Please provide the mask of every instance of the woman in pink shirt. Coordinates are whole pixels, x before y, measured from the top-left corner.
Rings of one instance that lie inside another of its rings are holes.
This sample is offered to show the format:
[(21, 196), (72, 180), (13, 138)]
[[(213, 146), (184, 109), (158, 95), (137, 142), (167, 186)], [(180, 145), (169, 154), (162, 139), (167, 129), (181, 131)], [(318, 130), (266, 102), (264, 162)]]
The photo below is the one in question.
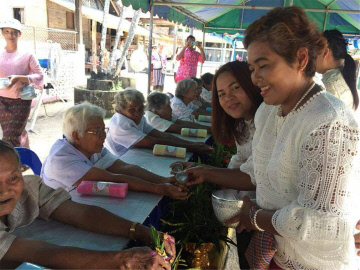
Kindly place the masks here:
[(31, 83), (38, 89), (42, 89), (43, 85), (43, 75), (39, 63), (32, 54), (24, 52), (18, 51), (18, 40), (21, 35), (21, 25), (19, 21), (15, 19), (10, 19), (1, 23), (0, 26), (3, 36), (6, 41), (6, 45), (4, 49), (0, 49), (0, 78), (9, 78), (10, 83), (6, 89), (0, 89), (0, 122), (3, 132), (3, 140), (7, 141), (14, 146), (24, 146), (29, 148), (29, 140), (25, 128), (31, 109), (31, 100), (22, 100), (20, 97), (21, 88)]
[(204, 63), (205, 59), (205, 56), (201, 43), (199, 43), (195, 46), (199, 47), (200, 53), (194, 50), (195, 41), (195, 37), (191, 35), (187, 37), (185, 46), (181, 51), (176, 57), (176, 61), (180, 61), (180, 65), (176, 73), (175, 78), (175, 82), (177, 82), (184, 79), (192, 77), (196, 77), (197, 71), (197, 66), (198, 62), (203, 63)]

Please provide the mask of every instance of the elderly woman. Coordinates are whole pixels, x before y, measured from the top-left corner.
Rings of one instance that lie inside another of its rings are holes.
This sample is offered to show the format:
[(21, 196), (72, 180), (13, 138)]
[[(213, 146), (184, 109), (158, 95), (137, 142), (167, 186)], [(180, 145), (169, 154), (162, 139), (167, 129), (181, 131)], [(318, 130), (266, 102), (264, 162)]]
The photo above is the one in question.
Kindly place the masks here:
[(159, 131), (148, 124), (144, 116), (144, 97), (140, 91), (133, 89), (127, 89), (121, 91), (115, 95), (115, 106), (116, 112), (109, 122), (109, 133), (106, 139), (106, 147), (110, 150), (113, 155), (120, 156), (126, 152), (130, 147), (151, 148), (156, 144), (161, 144), (182, 147), (186, 148), (191, 151), (201, 153), (212, 153), (212, 148), (203, 143), (197, 143), (186, 141), (172, 135)]
[(187, 195), (178, 188), (168, 183), (168, 179), (152, 173), (140, 167), (123, 162), (113, 155), (103, 146), (108, 129), (105, 126), (103, 119), (105, 113), (103, 109), (88, 103), (84, 103), (72, 107), (65, 112), (63, 119), (63, 133), (66, 138), (57, 140), (51, 149), (49, 155), (45, 160), (42, 168), (41, 175), (45, 183), (52, 188), (63, 188), (67, 189), (80, 184), (82, 180), (128, 183), (129, 189), (136, 191), (143, 191), (171, 197), (177, 199), (185, 199)]
[(194, 80), (190, 79), (185, 79), (179, 82), (178, 82), (175, 93), (175, 97), (171, 101), (171, 107), (173, 111), (173, 116), (183, 120), (191, 120), (198, 117), (200, 115), (211, 115), (211, 112), (209, 112), (204, 109), (200, 108), (193, 103), (193, 101), (197, 100), (199, 93), (198, 88), (198, 84)]
[[(254, 120), (256, 128), (252, 145), (252, 154), (240, 168), (241, 172), (236, 179), (238, 190), (256, 190), (256, 205), (252, 203), (248, 197), (243, 197), (243, 204), (239, 214), (226, 223), (230, 224), (239, 221), (238, 233), (245, 229), (255, 231), (246, 255), (251, 268), (269, 269), (357, 269), (354, 242), (354, 229), (359, 213), (355, 206), (359, 193), (358, 183), (360, 150), (359, 125), (355, 118), (353, 111), (342, 102), (313, 82), (316, 66), (316, 56), (324, 49), (326, 42), (302, 9), (295, 7), (275, 8), (249, 26), (245, 32), (244, 45), (248, 51), (248, 60), (253, 83), (259, 87), (264, 101), (257, 111)], [(186, 171), (193, 176), (195, 182), (207, 181), (218, 182), (225, 175), (210, 176), (206, 173), (199, 174), (199, 168)], [(258, 245), (261, 241), (266, 241), (266, 245)]]
[(6, 42), (6, 46), (0, 49), (0, 78), (9, 78), (10, 83), (6, 89), (0, 89), (0, 125), (3, 131), (3, 138), (14, 146), (20, 146), (29, 147), (29, 139), (25, 128), (31, 109), (31, 100), (23, 100), (20, 95), (21, 89), (26, 85), (32, 84), (38, 89), (43, 89), (43, 74), (40, 66), (37, 60), (33, 54), (23, 51), (18, 48), (18, 41), (22, 34), (21, 29), (21, 23), (15, 19), (8, 19), (0, 23), (1, 32)]
[[(204, 81), (201, 79), (194, 77), (189, 78), (192, 79), (197, 83), (197, 99), (194, 101), (193, 102), (195, 105), (202, 109), (205, 109), (209, 107), (211, 108), (211, 103), (206, 101), (202, 96), (203, 90)], [(205, 91), (209, 92), (206, 90), (205, 90)]]
[[(19, 156), (15, 149), (7, 143), (0, 140), (0, 244), (0, 267), (13, 269), (23, 262), (33, 263), (53, 269), (57, 268), (68, 269), (92, 269), (96, 268), (109, 269), (170, 269), (170, 265), (158, 254), (147, 247), (134, 248), (120, 251), (98, 251), (69, 247), (61, 247), (39, 240), (16, 237), (12, 232), (17, 228), (29, 225), (38, 217), (47, 220), (51, 219), (88, 231), (120, 237), (128, 237), (133, 240), (143, 241), (148, 244), (152, 243), (150, 229), (136, 222), (132, 222), (117, 216), (99, 207), (72, 202), (69, 193), (60, 188), (55, 190), (43, 184), (41, 178), (34, 175), (22, 176), (20, 169)], [(170, 237), (170, 241), (165, 241), (165, 249), (171, 256), (175, 256), (174, 239)]]
[(211, 127), (201, 125), (190, 121), (186, 121), (178, 119), (172, 115), (172, 110), (170, 104), (170, 97), (166, 94), (153, 92), (149, 95), (147, 99), (147, 110), (145, 113), (146, 122), (154, 128), (162, 132), (169, 132), (174, 133), (181, 134), (181, 129), (184, 128), (202, 129), (206, 129), (208, 133), (211, 133)]

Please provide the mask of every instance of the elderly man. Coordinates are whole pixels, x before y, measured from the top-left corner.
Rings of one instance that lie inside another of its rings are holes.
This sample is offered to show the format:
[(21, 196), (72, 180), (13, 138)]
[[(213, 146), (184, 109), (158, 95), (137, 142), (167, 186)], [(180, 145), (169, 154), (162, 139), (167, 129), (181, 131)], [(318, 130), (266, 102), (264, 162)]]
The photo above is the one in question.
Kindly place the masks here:
[(106, 146), (114, 155), (119, 156), (125, 153), (130, 147), (151, 148), (156, 144), (160, 144), (187, 148), (190, 151), (202, 153), (212, 153), (212, 148), (203, 143), (196, 143), (180, 139), (172, 135), (156, 130), (146, 122), (144, 115), (144, 97), (140, 91), (133, 89), (126, 89), (123, 91), (118, 92), (115, 96), (115, 110), (117, 111), (111, 119), (109, 123), (109, 133), (106, 139)]
[(59, 187), (67, 189), (80, 184), (82, 180), (128, 183), (129, 189), (136, 191), (143, 191), (168, 196), (175, 199), (184, 199), (188, 196), (181, 189), (170, 184), (168, 179), (152, 173), (138, 166), (125, 163), (114, 156), (103, 146), (108, 129), (105, 126), (103, 119), (105, 113), (103, 109), (88, 103), (83, 103), (68, 109), (63, 118), (63, 132), (66, 138), (57, 140), (50, 150), (50, 154), (45, 160), (42, 168), (41, 175), (45, 183), (52, 188), (57, 188)]
[[(136, 222), (132, 222), (117, 216), (99, 207), (76, 203), (70, 200), (70, 195), (64, 190), (60, 188), (55, 190), (43, 184), (40, 177), (33, 175), (23, 177), (20, 170), (19, 157), (15, 149), (7, 143), (0, 140), (0, 265), (0, 269), (14, 268), (23, 262), (29, 262), (52, 268), (73, 269), (92, 269), (96, 268), (109, 269), (170, 269), (170, 265), (154, 251), (147, 247), (136, 248), (120, 251), (98, 251), (69, 247), (62, 247), (39, 240), (16, 237), (12, 232), (17, 228), (29, 225), (38, 217), (46, 220), (53, 219), (65, 224), (71, 225), (88, 231), (115, 236), (130, 237), (130, 239), (144, 241), (150, 245), (151, 239), (150, 229)], [(170, 255), (175, 256), (174, 240), (170, 237), (170, 241), (165, 241), (165, 248)]]

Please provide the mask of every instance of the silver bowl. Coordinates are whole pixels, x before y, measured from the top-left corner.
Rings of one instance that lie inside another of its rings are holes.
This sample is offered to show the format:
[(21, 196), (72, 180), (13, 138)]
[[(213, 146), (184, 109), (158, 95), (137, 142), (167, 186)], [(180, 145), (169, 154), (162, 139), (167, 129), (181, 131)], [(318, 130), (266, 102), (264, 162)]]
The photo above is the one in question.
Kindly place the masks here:
[(180, 172), (176, 174), (175, 177), (177, 181), (178, 184), (185, 185), (188, 181), (188, 175), (184, 172)]
[[(231, 189), (227, 189), (223, 190), (218, 190), (213, 192), (212, 197), (212, 203), (215, 215), (222, 224), (227, 220), (228, 220), (240, 213), (241, 208), (243, 203), (242, 199), (246, 194), (250, 198), (252, 202), (256, 203), (256, 191), (242, 191), (238, 192), (237, 190)], [(231, 224), (226, 226), (231, 228), (235, 228), (238, 226), (239, 222)]]
[(174, 163), (171, 167), (171, 172), (175, 174), (176, 174), (183, 171), (183, 167), (181, 163)]

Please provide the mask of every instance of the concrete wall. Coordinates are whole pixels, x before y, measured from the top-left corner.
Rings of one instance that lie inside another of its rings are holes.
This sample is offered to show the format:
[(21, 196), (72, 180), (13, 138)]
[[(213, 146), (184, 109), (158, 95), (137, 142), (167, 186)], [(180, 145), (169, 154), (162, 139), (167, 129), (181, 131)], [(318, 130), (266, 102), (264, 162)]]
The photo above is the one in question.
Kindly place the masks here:
[(0, 18), (2, 19), (9, 18), (13, 18), (13, 8), (24, 8), (25, 17), (24, 15), (26, 25), (31, 25), (39, 27), (47, 27), (47, 15), (46, 4), (47, 0), (0, 0)]

